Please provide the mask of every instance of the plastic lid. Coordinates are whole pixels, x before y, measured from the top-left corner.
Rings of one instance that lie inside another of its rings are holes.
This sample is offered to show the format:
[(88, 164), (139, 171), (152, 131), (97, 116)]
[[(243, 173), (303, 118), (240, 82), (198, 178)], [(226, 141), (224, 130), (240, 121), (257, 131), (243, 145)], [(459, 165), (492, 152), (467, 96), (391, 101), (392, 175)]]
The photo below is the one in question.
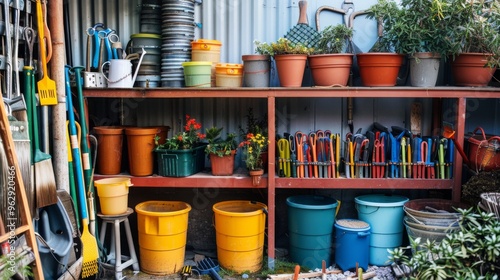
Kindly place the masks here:
[(161, 39), (161, 35), (152, 33), (138, 33), (137, 34), (133, 34), (129, 37), (132, 39), (133, 38), (148, 38)]
[(212, 66), (212, 62), (208, 61), (193, 61), (189, 62), (183, 62), (182, 65), (183, 67), (190, 66)]
[(366, 222), (360, 220), (354, 219), (340, 219), (342, 220), (337, 220), (336, 223), (339, 226), (344, 228), (355, 229), (361, 229), (365, 230), (370, 229), (370, 225)]
[(222, 45), (221, 41), (217, 40), (207, 39), (197, 39), (199, 40), (192, 41), (192, 44), (200, 43), (203, 44), (209, 44), (221, 46)]
[(217, 63), (215, 67), (216, 69), (216, 73), (221, 74), (235, 75), (239, 75), (242, 74), (243, 66), (242, 64), (237, 64), (221, 63)]
[(300, 195), (296, 196), (288, 197), (286, 201), (288, 206), (303, 209), (329, 209), (336, 208), (338, 204), (337, 200), (333, 198), (324, 196), (308, 195)]
[(401, 196), (391, 195), (375, 194), (373, 195), (365, 195), (356, 197), (355, 200), (356, 203), (362, 205), (380, 207), (386, 207), (403, 206), (409, 199), (405, 197)]

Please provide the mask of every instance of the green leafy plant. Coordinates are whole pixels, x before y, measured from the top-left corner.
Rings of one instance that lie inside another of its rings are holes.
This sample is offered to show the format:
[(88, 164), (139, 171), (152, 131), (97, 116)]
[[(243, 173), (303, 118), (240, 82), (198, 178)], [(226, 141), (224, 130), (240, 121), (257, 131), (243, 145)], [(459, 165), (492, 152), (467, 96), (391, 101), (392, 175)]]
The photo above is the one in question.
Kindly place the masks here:
[(450, 54), (453, 58), (461, 53), (466, 52), (488, 53), (491, 54), (487, 66), (494, 67), (500, 66), (500, 2), (493, 0), (450, 0), (450, 7), (445, 17), (447, 22), (446, 37)]
[(12, 277), (17, 273), (24, 276), (29, 277), (33, 276), (33, 274), (30, 265), (22, 265), (23, 257), (17, 255), (12, 258), (8, 255), (0, 256), (0, 266), (3, 266), (3, 268), (0, 272), (0, 280), (8, 280)]
[(372, 6), (367, 10), (367, 18), (376, 20), (379, 24), (378, 28), (379, 30), (379, 36), (376, 43), (374, 45), (370, 50), (370, 52), (396, 52), (399, 48), (399, 40), (393, 31), (393, 29), (397, 22), (399, 16), (400, 10), (396, 2), (392, 0), (378, 0), (378, 2)]
[(307, 54), (305, 55), (311, 54), (314, 50), (314, 48), (309, 48), (304, 44), (300, 43), (294, 43), (289, 40), (285, 38), (280, 38), (275, 42), (269, 44), (265, 42), (253, 41), (256, 47), (255, 51), (259, 54), (268, 55), (275, 56), (273, 55), (290, 54)]
[(500, 274), (500, 222), (493, 213), (488, 213), (471, 208), (469, 209), (456, 209), (460, 214), (460, 230), (456, 232), (450, 233), (439, 243), (432, 241), (422, 241), (420, 237), (411, 240), (412, 256), (408, 256), (403, 249), (397, 248), (391, 251), (391, 260), (398, 264), (408, 267), (410, 271), (407, 279), (433, 279), (437, 280), (454, 279), (497, 279)]
[(314, 51), (315, 54), (328, 54), (341, 53), (345, 51), (347, 44), (354, 33), (352, 28), (350, 28), (343, 24), (339, 24), (337, 25), (330, 25), (320, 32), (320, 39), (316, 48)]
[(167, 139), (164, 144), (160, 144), (159, 141), (160, 140), (158, 136), (155, 136), (155, 143), (156, 149), (180, 150), (187, 149), (191, 149), (201, 144), (202, 140), (205, 139), (206, 135), (200, 132), (202, 127), (201, 123), (197, 122), (195, 118), (190, 118), (192, 117), (186, 114), (186, 122), (184, 126), (184, 130), (178, 133), (172, 137)]
[(225, 139), (222, 138), (221, 135), (223, 128), (217, 128), (216, 126), (206, 129), (206, 137), (208, 144), (205, 149), (205, 153), (209, 155), (212, 154), (216, 155), (220, 157), (231, 155), (231, 151), (235, 150), (238, 144), (235, 139), (237, 134), (232, 133), (228, 133)]

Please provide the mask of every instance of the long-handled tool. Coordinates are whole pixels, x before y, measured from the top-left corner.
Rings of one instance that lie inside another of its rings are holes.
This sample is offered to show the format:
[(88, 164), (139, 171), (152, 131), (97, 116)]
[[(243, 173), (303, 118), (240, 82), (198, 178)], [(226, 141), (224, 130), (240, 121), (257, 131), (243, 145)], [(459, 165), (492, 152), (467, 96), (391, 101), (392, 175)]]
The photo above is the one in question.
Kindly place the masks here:
[(85, 278), (94, 275), (98, 273), (98, 265), (99, 253), (96, 238), (90, 234), (88, 227), (88, 217), (83, 172), (78, 172), (81, 168), (80, 150), (77, 138), (75, 120), (74, 116), (71, 92), (69, 72), (69, 67), (65, 66), (65, 81), (68, 94), (67, 95), (68, 117), (69, 121), (70, 139), (72, 150), (73, 159), (75, 164), (76, 171), (75, 173), (77, 189), (78, 189), (79, 203), (82, 221), (82, 231), (81, 238), (83, 245), (83, 249), (82, 278)]
[(33, 157), (35, 176), (35, 180), (36, 200), (37, 208), (39, 208), (57, 203), (57, 188), (52, 164), (51, 155), (44, 153), (40, 150), (37, 115), (36, 104), (36, 98), (33, 91), (34, 77), (32, 73), (32, 69), (27, 65), (28, 69), (26, 77), (33, 82), (25, 82), (27, 97), (31, 103), (32, 128), (33, 144)]
[(204, 259), (198, 262), (197, 263), (197, 267), (201, 275), (205, 275), (209, 274), (212, 279), (215, 280), (222, 280), (221, 276), (217, 273), (220, 269), (219, 265), (216, 263), (210, 258), (204, 258)]
[(38, 28), (39, 42), (40, 54), (43, 72), (43, 78), (37, 82), (40, 102), (41, 106), (50, 105), (54, 105), (58, 104), (57, 99), (56, 86), (55, 81), (49, 78), (47, 67), (47, 61), (46, 46), (44, 38), (44, 24), (42, 8), (41, 4), (41, 0), (36, 0), (37, 18)]
[(90, 152), (89, 143), (88, 127), (86, 117), (87, 115), (85, 109), (85, 101), (83, 97), (82, 71), (83, 71), (85, 67), (79, 66), (71, 68), (75, 75), (77, 93), (78, 101), (78, 111), (80, 118), (81, 134), (82, 138), (81, 145), (80, 150), (81, 148), (84, 177), (84, 183), (87, 194), (89, 201), (89, 205), (90, 231), (95, 237), (95, 210), (94, 212), (95, 206), (93, 202), (94, 193), (94, 189), (92, 177), (92, 164)]
[(307, 1), (303, 0), (298, 2), (299, 6), (299, 18), (297, 24), (291, 29), (288, 32), (284, 37), (291, 41), (291, 42), (296, 44), (301, 43), (309, 47), (315, 47), (319, 41), (320, 35), (318, 31), (313, 28), (309, 26), (307, 18)]
[(447, 122), (443, 122), (443, 130), (442, 134), (444, 138), (450, 139), (453, 141), (454, 145), (460, 154), (462, 158), (464, 163), (468, 166), (470, 162), (467, 156), (463, 150), (461, 145), (457, 142), (454, 136), (455, 135), (455, 131), (452, 124)]

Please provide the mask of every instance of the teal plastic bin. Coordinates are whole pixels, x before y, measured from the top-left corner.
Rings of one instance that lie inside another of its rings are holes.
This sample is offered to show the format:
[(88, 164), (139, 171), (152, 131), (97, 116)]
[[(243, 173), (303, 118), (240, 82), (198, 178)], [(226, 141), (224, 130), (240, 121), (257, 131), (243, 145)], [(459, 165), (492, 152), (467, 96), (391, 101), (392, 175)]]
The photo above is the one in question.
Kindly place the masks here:
[(401, 196), (377, 194), (365, 195), (356, 197), (355, 201), (359, 219), (368, 223), (371, 227), (370, 248), (370, 256), (369, 263), (378, 266), (385, 266), (390, 265), (389, 259), (390, 255), (386, 249), (393, 249), (402, 245), (402, 240), (404, 228), (403, 220), (404, 216), (403, 206), (409, 199), (405, 197)]
[(287, 197), (288, 215), (289, 247), (289, 254), (291, 261), (298, 263), (303, 267), (307, 267), (311, 269), (320, 268), (324, 259), (329, 267), (331, 265), (332, 245), (332, 236), (337, 206), (339, 205), (337, 200), (330, 197), (307, 195)]
[(204, 167), (205, 163), (205, 152), (204, 152), (206, 145), (202, 145), (188, 150), (173, 150), (159, 149), (155, 151), (157, 158), (158, 168), (158, 172), (160, 176), (171, 177), (185, 177), (202, 171)]

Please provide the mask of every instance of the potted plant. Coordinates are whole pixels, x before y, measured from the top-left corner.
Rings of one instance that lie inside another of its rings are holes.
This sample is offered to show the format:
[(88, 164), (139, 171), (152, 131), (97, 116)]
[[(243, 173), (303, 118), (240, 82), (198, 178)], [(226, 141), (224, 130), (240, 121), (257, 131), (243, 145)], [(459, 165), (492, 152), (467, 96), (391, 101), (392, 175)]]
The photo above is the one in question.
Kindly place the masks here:
[[(255, 134), (253, 135), (261, 134), (267, 137), (268, 135), (267, 129), (268, 123), (267, 114), (264, 114), (262, 118), (256, 117), (254, 111), (252, 107), (249, 106), (246, 117), (245, 115), (246, 122), (244, 127), (240, 125), (239, 128), (239, 133), (240, 139), (245, 140), (248, 134)], [(268, 152), (266, 147), (260, 154), (263, 164), (264, 172), (267, 172), (268, 160)], [(246, 166), (246, 153), (242, 152), (241, 155), (241, 159), (243, 162), (243, 166), (247, 167)]]
[(160, 137), (155, 135), (155, 151), (157, 158), (159, 175), (163, 176), (178, 177), (185, 177), (201, 171), (204, 167), (204, 150), (206, 145), (203, 141), (207, 136), (201, 132), (202, 125), (189, 115), (185, 116), (186, 123), (183, 127), (183, 131), (179, 132), (166, 140), (163, 144), (159, 143)]
[(378, 37), (377, 41), (368, 53), (362, 53), (356, 54), (357, 61), (363, 86), (395, 86), (401, 65), (403, 64), (404, 58), (403, 54), (397, 53), (399, 41), (390, 31), (395, 24), (396, 17), (391, 16), (399, 12), (399, 8), (395, 2), (390, 0), (379, 0), (376, 4), (370, 7), (367, 11), (367, 18), (378, 20)]
[(258, 42), (254, 42), (257, 46), (255, 50), (256, 54), (242, 55), (243, 67), (244, 65), (243, 74), (243, 87), (269, 87), (270, 83), (271, 55), (270, 45), (264, 44), (259, 44)]
[(408, 279), (497, 279), (500, 269), (500, 261), (499, 244), (500, 234), (498, 230), (500, 227), (500, 220), (492, 213), (488, 213), (481, 211), (475, 212), (473, 208), (468, 209), (456, 209), (461, 215), (459, 222), (460, 229), (455, 232), (446, 234), (445, 238), (439, 242), (424, 240), (420, 237), (410, 241), (413, 255), (408, 256), (403, 248), (397, 248), (391, 252), (391, 260), (400, 267)]
[(317, 86), (346, 86), (348, 81), (353, 60), (353, 54), (349, 53), (345, 53), (348, 41), (353, 36), (353, 29), (342, 24), (328, 26), (320, 32), (320, 39), (317, 46), (314, 50), (312, 54), (308, 56), (309, 65), (314, 83)]
[[(418, 0), (401, 0), (401, 8), (395, 9), (391, 15), (393, 21), (386, 20), (387, 25), (384, 26), (386, 37), (398, 39), (391, 43), (395, 48), (395, 52), (408, 55), (410, 64), (410, 81), (412, 86), (436, 86), (441, 58), (447, 59), (448, 50), (446, 33), (448, 28), (445, 17), (449, 8), (447, 2), (442, 0), (428, 0), (424, 1)], [(391, 8), (395, 5), (391, 3)]]
[(296, 43), (296, 44), (285, 38), (279, 38), (277, 41), (270, 44), (263, 42), (255, 41), (257, 51), (266, 54), (273, 56), (276, 63), (276, 66), (281, 87), (299, 87), (301, 86), (308, 55), (314, 50), (301, 43)]
[(243, 150), (246, 156), (245, 159), (246, 167), (248, 168), (250, 176), (252, 177), (252, 182), (254, 186), (259, 185), (261, 177), (264, 173), (264, 168), (261, 153), (267, 149), (268, 145), (268, 138), (260, 133), (255, 134), (251, 133), (248, 133), (245, 138), (245, 140), (240, 143), (239, 147), (244, 148)]
[(451, 63), (453, 77), (456, 85), (467, 86), (486, 86), (489, 82), (500, 62), (500, 36), (499, 32), (500, 20), (500, 3), (496, 1), (468, 0), (450, 0), (450, 7), (446, 16), (447, 24), (447, 33), (448, 45), (452, 62)]
[(208, 144), (205, 148), (205, 152), (209, 157), (211, 163), (212, 175), (217, 176), (225, 176), (233, 174), (234, 166), (234, 160), (236, 153), (237, 143), (235, 139), (237, 134), (232, 133), (228, 133), (225, 139), (222, 138), (221, 135), (223, 128), (218, 128), (214, 126), (214, 127), (206, 129), (206, 137)]

